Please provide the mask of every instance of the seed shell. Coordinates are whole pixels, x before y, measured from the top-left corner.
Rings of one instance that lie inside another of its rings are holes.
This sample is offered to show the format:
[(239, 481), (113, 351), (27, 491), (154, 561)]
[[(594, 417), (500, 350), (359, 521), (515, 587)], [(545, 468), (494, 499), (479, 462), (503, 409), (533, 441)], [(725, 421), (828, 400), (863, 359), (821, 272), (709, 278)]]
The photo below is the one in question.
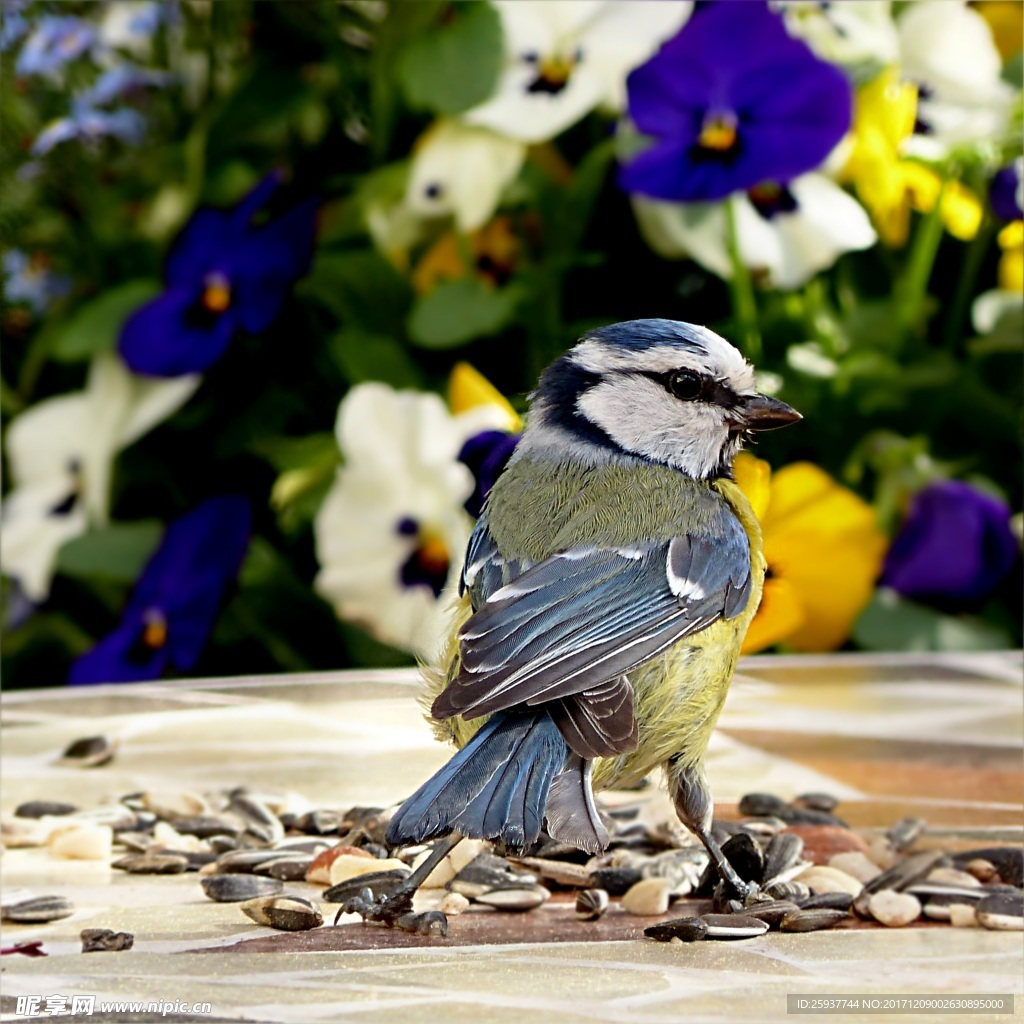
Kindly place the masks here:
[(828, 929), (833, 927), (841, 921), (849, 918), (848, 912), (844, 910), (818, 908), (820, 909), (801, 909), (786, 915), (781, 921), (780, 930), (784, 932), (808, 932)]
[(700, 917), (707, 927), (706, 937), (710, 939), (735, 939), (755, 937), (763, 934), (769, 930), (768, 922), (745, 915), (719, 914), (705, 914)]
[(666, 942), (677, 939), (683, 942), (691, 942), (703, 940), (708, 935), (708, 927), (704, 920), (698, 917), (683, 917), (651, 925), (644, 929), (644, 934), (657, 941)]
[(95, 928), (81, 930), (82, 953), (110, 951), (123, 951), (132, 949), (134, 941), (134, 935), (126, 932), (115, 932), (109, 929)]
[(607, 910), (609, 903), (609, 894), (601, 889), (584, 889), (577, 895), (575, 905), (575, 916), (582, 921), (591, 921), (599, 919)]
[(241, 902), (261, 896), (269, 896), (279, 894), (283, 888), (283, 883), (278, 880), (251, 875), (235, 874), (216, 874), (201, 878), (201, 884), (205, 895), (210, 899), (217, 902)]

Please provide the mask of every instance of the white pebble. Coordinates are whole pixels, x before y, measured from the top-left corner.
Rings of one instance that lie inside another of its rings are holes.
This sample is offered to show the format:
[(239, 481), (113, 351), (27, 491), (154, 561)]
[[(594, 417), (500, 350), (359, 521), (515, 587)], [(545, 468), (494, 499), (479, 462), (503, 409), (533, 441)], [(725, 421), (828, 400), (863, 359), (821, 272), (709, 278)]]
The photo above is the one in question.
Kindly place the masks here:
[(859, 895), (863, 887), (863, 883), (844, 871), (828, 866), (812, 866), (797, 876), (795, 880), (805, 884), (815, 895), (836, 892), (847, 893), (852, 896)]
[(670, 880), (662, 878), (648, 878), (635, 883), (625, 894), (621, 899), (622, 909), (631, 914), (642, 916), (655, 916), (663, 914), (667, 911), (669, 904)]
[(882, 890), (871, 895), (868, 901), (868, 908), (872, 916), (881, 923), (889, 927), (902, 927), (920, 918), (922, 908), (920, 901), (912, 895), (891, 890)]
[(195, 836), (179, 833), (167, 822), (160, 821), (156, 823), (153, 833), (153, 838), (156, 844), (166, 849), (187, 852), (205, 852), (209, 850), (209, 844)]
[(872, 838), (869, 842), (869, 848), (867, 856), (884, 871), (888, 870), (896, 864), (898, 856), (892, 843), (887, 836), (881, 835)]
[(54, 829), (68, 823), (61, 817), (46, 816), (40, 819), (21, 818), (16, 816), (9, 816), (0, 820), (0, 838), (5, 847), (13, 848), (36, 847), (45, 845)]
[(974, 906), (970, 904), (952, 904), (949, 908), (950, 916), (949, 920), (954, 927), (978, 927), (979, 925)]
[[(423, 889), (444, 889), (449, 882), (481, 853), (487, 849), (488, 845), (484, 841), (464, 839), (447, 855), (435, 867), (422, 885)], [(426, 848), (412, 861), (414, 870), (422, 864), (433, 852), (431, 848)]]
[(189, 817), (207, 815), (211, 813), (210, 805), (200, 794), (186, 790), (164, 789), (148, 791), (142, 795), (142, 803), (148, 810), (162, 818)]
[(461, 894), (454, 892), (448, 892), (440, 902), (437, 909), (449, 916), (456, 916), (466, 911), (470, 905), (470, 900)]
[(48, 843), (50, 855), (62, 859), (101, 861), (110, 861), (113, 838), (112, 828), (105, 825), (78, 824), (65, 828), (55, 830), (51, 835)]
[(934, 869), (927, 877), (926, 882), (931, 883), (971, 888), (980, 888), (981, 884), (975, 877), (967, 872), (945, 867)]
[(834, 855), (829, 861), (828, 866), (839, 870), (863, 883), (867, 883), (880, 874), (881, 870), (870, 858), (860, 851), (847, 851)]
[(381, 871), (400, 870), (407, 874), (409, 870), (408, 866), (398, 859), (380, 859), (344, 854), (335, 858), (330, 867), (330, 885), (335, 885), (352, 878)]

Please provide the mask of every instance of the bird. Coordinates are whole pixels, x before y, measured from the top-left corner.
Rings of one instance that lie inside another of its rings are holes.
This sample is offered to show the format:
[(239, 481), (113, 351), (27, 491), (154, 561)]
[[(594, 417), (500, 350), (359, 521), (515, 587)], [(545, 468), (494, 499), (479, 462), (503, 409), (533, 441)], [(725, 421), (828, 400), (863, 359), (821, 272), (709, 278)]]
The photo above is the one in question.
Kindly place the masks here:
[(754, 368), (732, 344), (706, 327), (665, 319), (641, 319), (595, 328), (545, 370), (530, 397), (524, 432), (491, 492), (469, 540), (459, 583), (459, 603), (439, 667), (426, 675), (434, 731), (460, 748), (451, 759), (396, 809), (385, 836), (391, 848), (440, 840), (426, 864), (386, 899), (350, 906), (384, 922), (427, 930), (431, 925), (410, 914), (412, 890), (462, 836), (495, 841), (514, 853), (528, 849), (542, 833), (593, 854), (605, 848), (610, 837), (594, 802), (595, 790), (633, 785), (661, 767), (679, 819), (702, 841), (721, 877), (741, 893), (747, 890), (711, 834), (713, 804), (702, 761), (725, 699), (747, 628), (759, 605), (766, 566), (758, 520), (732, 476), (733, 459), (752, 433), (786, 426), (802, 418), (795, 409), (755, 388)]

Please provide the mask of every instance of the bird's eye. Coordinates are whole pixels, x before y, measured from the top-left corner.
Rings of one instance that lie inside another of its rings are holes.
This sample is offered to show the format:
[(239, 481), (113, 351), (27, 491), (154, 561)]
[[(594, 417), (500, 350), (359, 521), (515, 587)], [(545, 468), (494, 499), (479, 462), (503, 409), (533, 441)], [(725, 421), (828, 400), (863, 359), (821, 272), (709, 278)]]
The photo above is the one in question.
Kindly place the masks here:
[(669, 377), (667, 383), (668, 389), (672, 395), (681, 400), (690, 401), (698, 398), (702, 390), (703, 381), (698, 374), (688, 371), (680, 371), (673, 372)]

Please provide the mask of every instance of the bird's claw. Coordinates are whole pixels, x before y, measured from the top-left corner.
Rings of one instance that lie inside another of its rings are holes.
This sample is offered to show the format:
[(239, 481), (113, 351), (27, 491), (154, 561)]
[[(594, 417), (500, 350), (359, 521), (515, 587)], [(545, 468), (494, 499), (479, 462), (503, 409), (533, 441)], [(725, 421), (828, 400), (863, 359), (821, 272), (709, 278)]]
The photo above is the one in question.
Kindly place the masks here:
[(446, 917), (441, 911), (431, 911), (416, 914), (412, 909), (412, 892), (400, 891), (377, 898), (369, 888), (343, 902), (335, 918), (335, 926), (342, 914), (357, 913), (367, 922), (377, 922), (415, 934), (447, 936), (448, 922)]

